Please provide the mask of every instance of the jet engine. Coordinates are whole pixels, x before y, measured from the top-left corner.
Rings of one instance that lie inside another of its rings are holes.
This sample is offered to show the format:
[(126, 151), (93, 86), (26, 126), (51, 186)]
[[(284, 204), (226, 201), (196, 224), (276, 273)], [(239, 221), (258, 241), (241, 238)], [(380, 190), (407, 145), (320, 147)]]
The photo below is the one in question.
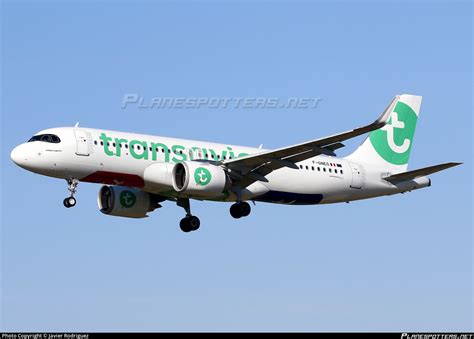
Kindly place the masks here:
[(194, 161), (188, 161), (184, 162), (178, 163), (173, 167), (172, 174), (172, 182), (174, 190), (179, 193), (183, 193), (189, 196), (200, 198), (211, 198), (221, 196), (224, 191), (230, 187), (231, 181), (229, 177), (223, 168), (219, 166), (211, 164)]
[(104, 185), (100, 190), (98, 196), (98, 205), (101, 212), (107, 215), (134, 218), (144, 218), (148, 216), (147, 213), (152, 211), (160, 207), (159, 202), (164, 201), (157, 195), (151, 194), (138, 189), (130, 188), (119, 186), (110, 186)]

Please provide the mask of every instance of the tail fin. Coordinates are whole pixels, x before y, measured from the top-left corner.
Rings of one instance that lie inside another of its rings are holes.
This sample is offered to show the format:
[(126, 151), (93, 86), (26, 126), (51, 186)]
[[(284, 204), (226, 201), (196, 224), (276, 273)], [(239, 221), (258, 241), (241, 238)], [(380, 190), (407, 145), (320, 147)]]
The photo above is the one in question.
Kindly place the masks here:
[(391, 109), (392, 111), (386, 125), (379, 129), (371, 132), (367, 138), (356, 150), (356, 151), (347, 157), (350, 160), (379, 166), (381, 169), (391, 173), (399, 173), (407, 171), (409, 157), (411, 152), (416, 125), (420, 110), (422, 97), (413, 95), (404, 94), (394, 98), (395, 105), (391, 105), (386, 109)]

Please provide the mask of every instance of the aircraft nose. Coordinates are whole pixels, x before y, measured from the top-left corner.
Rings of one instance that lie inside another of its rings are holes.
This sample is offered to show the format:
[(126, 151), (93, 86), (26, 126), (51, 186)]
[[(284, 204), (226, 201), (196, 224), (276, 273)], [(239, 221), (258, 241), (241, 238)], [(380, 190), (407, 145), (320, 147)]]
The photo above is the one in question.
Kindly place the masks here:
[(10, 156), (13, 162), (19, 166), (24, 166), (27, 160), (24, 150), (22, 152), (22, 145), (18, 145), (20, 146), (16, 146), (11, 152)]

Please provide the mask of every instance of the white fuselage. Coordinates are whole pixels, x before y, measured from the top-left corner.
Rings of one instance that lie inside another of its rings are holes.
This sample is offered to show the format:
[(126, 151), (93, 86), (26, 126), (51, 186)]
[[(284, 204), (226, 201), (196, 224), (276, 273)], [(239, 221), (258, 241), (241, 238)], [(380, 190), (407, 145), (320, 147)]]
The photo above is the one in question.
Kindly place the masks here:
[[(63, 127), (40, 131), (38, 135), (51, 133), (58, 137), (61, 142), (32, 141), (17, 146), (12, 152), (11, 156), (14, 162), (25, 169), (44, 175), (63, 179), (76, 178), (81, 181), (133, 187), (169, 198), (176, 198), (180, 196), (172, 187), (154, 185), (144, 179), (144, 173), (149, 166), (159, 164), (166, 166), (185, 161), (196, 160), (215, 163), (264, 151), (264, 149), (164, 137), (77, 127)], [(398, 193), (428, 186), (429, 179), (424, 177), (394, 185), (381, 178), (388, 175), (373, 165), (353, 162), (343, 158), (321, 155), (297, 163), (298, 168), (283, 167), (266, 175), (266, 180), (255, 181), (241, 191), (241, 199), (290, 204), (318, 204), (342, 202)], [(221, 201), (236, 201), (237, 197), (231, 189), (227, 194), (209, 199)]]

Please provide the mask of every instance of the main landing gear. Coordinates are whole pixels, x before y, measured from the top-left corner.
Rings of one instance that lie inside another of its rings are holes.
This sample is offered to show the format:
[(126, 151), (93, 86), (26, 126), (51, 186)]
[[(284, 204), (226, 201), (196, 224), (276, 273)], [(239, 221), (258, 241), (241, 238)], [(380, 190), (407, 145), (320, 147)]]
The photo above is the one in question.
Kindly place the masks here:
[[(198, 217), (192, 215), (190, 208), (190, 203), (188, 198), (178, 198), (176, 201), (178, 206), (184, 208), (186, 212), (186, 216), (180, 221), (180, 228), (183, 232), (187, 233), (192, 231), (196, 231), (200, 226), (200, 221)], [(235, 219), (248, 216), (250, 214), (251, 210), (249, 203), (240, 201), (234, 204), (230, 208), (230, 213)]]
[(76, 199), (74, 198), (75, 192), (76, 194), (78, 183), (79, 185), (79, 180), (72, 178), (70, 179), (66, 179), (68, 185), (68, 189), (70, 193), (70, 196), (64, 199), (63, 203), (66, 208), (70, 208), (75, 206), (76, 204)]
[(237, 219), (243, 217), (245, 217), (249, 215), (251, 211), (251, 209), (250, 205), (246, 202), (238, 202), (230, 206), (230, 213), (232, 217)]
[(190, 203), (188, 198), (178, 198), (177, 201), (177, 205), (185, 209), (186, 213), (186, 215), (180, 222), (180, 227), (183, 232), (187, 233), (192, 231), (196, 231), (200, 226), (200, 221), (198, 217), (192, 215), (190, 209)]

